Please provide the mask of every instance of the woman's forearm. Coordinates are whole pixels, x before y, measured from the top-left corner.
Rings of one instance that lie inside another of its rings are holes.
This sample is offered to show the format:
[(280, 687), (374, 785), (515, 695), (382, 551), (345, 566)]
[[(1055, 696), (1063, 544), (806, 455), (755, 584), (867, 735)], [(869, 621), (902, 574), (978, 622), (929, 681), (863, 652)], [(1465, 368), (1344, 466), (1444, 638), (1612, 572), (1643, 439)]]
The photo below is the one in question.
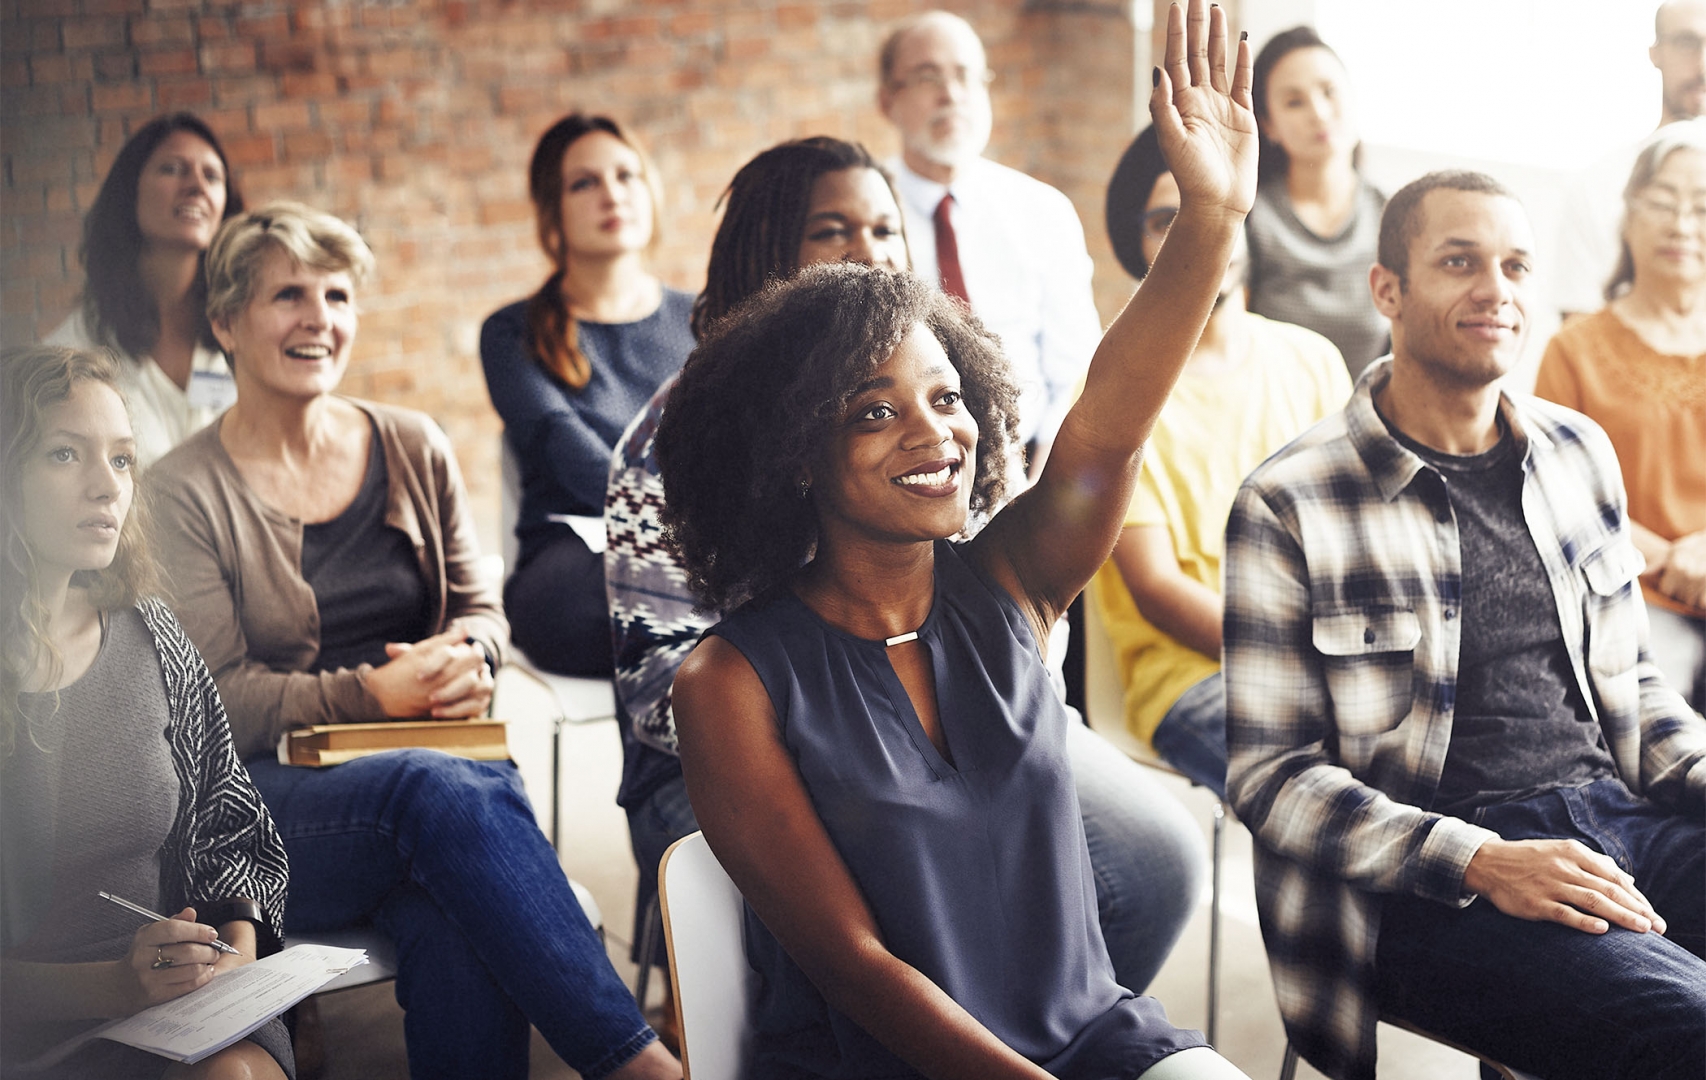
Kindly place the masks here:
[(15, 1024), (92, 1019), (111, 1019), (128, 1015), (134, 1010), (125, 986), (125, 971), (121, 961), (61, 964), (0, 960), (0, 983), (6, 1028), (11, 1029)]

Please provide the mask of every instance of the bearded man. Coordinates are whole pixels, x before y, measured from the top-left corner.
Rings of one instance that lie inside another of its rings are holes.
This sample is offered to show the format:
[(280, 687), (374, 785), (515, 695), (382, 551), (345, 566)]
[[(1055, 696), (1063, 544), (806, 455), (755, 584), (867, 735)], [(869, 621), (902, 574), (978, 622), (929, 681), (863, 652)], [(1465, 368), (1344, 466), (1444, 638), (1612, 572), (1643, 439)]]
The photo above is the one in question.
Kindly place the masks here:
[(1020, 435), (1034, 477), (1066, 412), (1102, 333), (1092, 294), (1092, 267), (1079, 217), (1070, 201), (1058, 189), (982, 156), (991, 132), (990, 74), (981, 40), (966, 20), (945, 11), (930, 11), (905, 20), (889, 33), (880, 52), (878, 105), (901, 136), (902, 157), (889, 163), (901, 200), (914, 273), (962, 299), (999, 338), (1021, 392)]

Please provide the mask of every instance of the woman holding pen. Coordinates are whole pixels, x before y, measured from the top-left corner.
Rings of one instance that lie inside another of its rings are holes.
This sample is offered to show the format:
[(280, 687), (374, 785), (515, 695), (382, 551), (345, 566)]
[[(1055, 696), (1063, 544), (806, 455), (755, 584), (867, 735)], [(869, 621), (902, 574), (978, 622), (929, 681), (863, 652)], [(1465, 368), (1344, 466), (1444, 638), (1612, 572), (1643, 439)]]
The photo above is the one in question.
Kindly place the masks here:
[[(5, 355), (0, 368), (0, 575), (5, 603), (0, 619), (0, 904), (1, 1070), (7, 1071), (85, 1028), (182, 995), (278, 946), (287, 875), (283, 845), (257, 792), (236, 757), (225, 713), (208, 671), (168, 608), (150, 596), (156, 583), (135, 498), (135, 441), (112, 358), (102, 354), (45, 345)], [(294, 1061), (283, 1023), (276, 1019), (237, 1044), (191, 1067), (98, 1039), (41, 1076), (110, 1078), (294, 1076)], [(138, 927), (138, 916), (100, 898), (103, 889), (173, 916)], [(215, 951), (216, 932), (235, 952)]]

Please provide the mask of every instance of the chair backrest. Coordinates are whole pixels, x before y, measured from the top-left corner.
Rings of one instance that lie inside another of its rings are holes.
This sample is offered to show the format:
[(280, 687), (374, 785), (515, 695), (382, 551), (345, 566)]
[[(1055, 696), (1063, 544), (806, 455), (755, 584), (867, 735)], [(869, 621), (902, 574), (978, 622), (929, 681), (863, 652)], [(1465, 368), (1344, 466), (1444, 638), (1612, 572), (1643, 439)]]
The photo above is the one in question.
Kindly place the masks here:
[(500, 434), (500, 549), (503, 557), (505, 578), (515, 570), (519, 549), (519, 543), (515, 531), (519, 516), (521, 488), (520, 464), (505, 435)]
[(1118, 669), (1118, 657), (1101, 615), (1100, 605), (1093, 587), (1087, 587), (1084, 596), (1085, 709), (1088, 726), (1122, 752), (1142, 764), (1173, 771), (1148, 745), (1130, 732), (1125, 723), (1124, 686)]
[(747, 962), (743, 942), (743, 903), (741, 895), (711, 851), (701, 832), (696, 832), (672, 844), (663, 856), (659, 873), (659, 897), (677, 1011), (682, 1065), (688, 1080), (740, 1080), (749, 1070), (751, 1042), (751, 1013), (758, 987), (758, 976)]

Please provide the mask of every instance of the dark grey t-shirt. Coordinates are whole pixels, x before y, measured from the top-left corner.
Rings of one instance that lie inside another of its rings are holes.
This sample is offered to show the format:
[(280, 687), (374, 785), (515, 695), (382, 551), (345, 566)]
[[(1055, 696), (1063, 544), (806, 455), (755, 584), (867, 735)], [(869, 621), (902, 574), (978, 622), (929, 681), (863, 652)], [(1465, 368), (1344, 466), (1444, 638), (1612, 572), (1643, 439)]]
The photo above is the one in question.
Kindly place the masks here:
[(354, 669), (364, 662), (382, 667), (388, 660), (384, 647), (387, 642), (415, 642), (426, 636), (433, 616), (426, 583), (411, 538), (384, 523), (389, 493), (381, 440), (375, 427), (363, 482), (353, 502), (335, 519), (303, 527), (302, 575), (313, 591), (320, 617), (320, 650), (311, 671)]
[(1615, 775), (1615, 766), (1577, 684), (1546, 571), (1522, 512), (1523, 469), (1518, 445), (1500, 419), (1501, 437), (1493, 448), (1481, 454), (1460, 456), (1441, 453), (1411, 440), (1387, 423), (1396, 439), (1441, 472), (1458, 526), (1462, 568), (1460, 647), (1452, 734), (1432, 810), (1464, 818), (1480, 807), (1519, 800), (1547, 790), (1578, 786)]
[(172, 826), (181, 790), (164, 733), (170, 718), (158, 652), (139, 611), (129, 608), (111, 614), (99, 653), (87, 672), (57, 693), (21, 694), (22, 719), (0, 785), (0, 833), (3, 837), (4, 949), (8, 958), (51, 963), (110, 961), (124, 956), (142, 919), (96, 896), (102, 889), (158, 910), (162, 849)]

